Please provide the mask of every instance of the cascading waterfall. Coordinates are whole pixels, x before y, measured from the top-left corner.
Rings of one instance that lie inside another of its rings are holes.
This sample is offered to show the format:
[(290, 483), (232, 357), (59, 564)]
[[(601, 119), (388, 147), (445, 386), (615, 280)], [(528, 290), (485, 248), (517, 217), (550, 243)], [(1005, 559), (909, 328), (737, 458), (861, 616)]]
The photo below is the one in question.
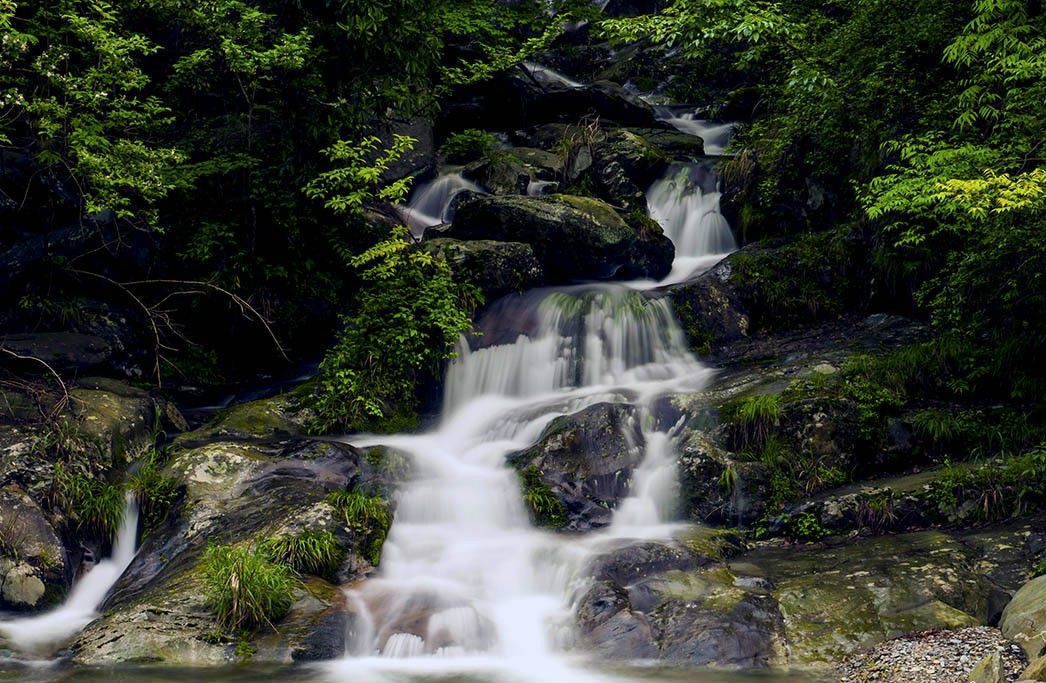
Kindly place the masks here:
[(737, 246), (728, 222), (720, 211), (720, 193), (718, 189), (718, 178), (713, 165), (706, 162), (673, 165), (663, 177), (652, 184), (647, 193), (647, 198), (650, 214), (663, 228), (675, 245), (676, 255), (671, 272), (659, 285), (674, 284), (684, 281), (736, 250)]
[(673, 107), (659, 106), (654, 109), (659, 118), (681, 132), (691, 135), (701, 137), (704, 143), (704, 153), (709, 156), (719, 156), (723, 154), (732, 136), (735, 127), (733, 123), (714, 122), (699, 118), (697, 112), (686, 112), (679, 115)]
[(430, 182), (417, 187), (405, 206), (399, 208), (414, 237), (420, 239), (427, 228), (450, 222), (454, 213), (454, 199), (461, 193), (467, 191), (482, 193), (483, 189), (476, 184), (466, 179), (459, 173), (449, 173), (438, 177)]
[[(651, 213), (675, 244), (677, 256), (671, 275), (660, 283), (577, 286), (502, 301), (488, 312), (495, 335), (489, 347), (475, 348), (463, 338), (447, 373), (442, 417), (438, 427), (427, 434), (353, 438), (355, 446), (384, 445), (402, 450), (413, 457), (415, 477), (399, 493), (394, 523), (385, 544), (379, 575), (348, 591), (347, 601), (355, 615), (344, 658), (328, 665), (336, 680), (401, 680), (401, 675), (493, 675), (500, 680), (553, 681), (602, 680), (589, 670), (573, 667), (565, 652), (572, 642), (569, 596), (580, 585), (586, 560), (615, 542), (671, 537), (680, 527), (669, 523), (677, 486), (674, 441), (676, 425), (664, 432), (651, 429), (653, 400), (670, 392), (699, 390), (712, 375), (692, 354), (666, 299), (649, 298), (641, 290), (685, 280), (737, 247), (720, 211), (715, 167), (706, 163), (675, 166), (647, 192)], [(524, 506), (516, 473), (507, 466), (506, 456), (534, 445), (551, 421), (600, 402), (627, 402), (635, 406), (645, 453), (608, 528), (582, 537), (558, 535), (534, 529)], [(442, 221), (453, 196), (446, 188), (461, 187), (461, 176), (444, 176), (417, 196), (410, 206), (431, 225)], [(705, 137), (708, 153), (721, 153), (733, 127), (714, 128), (692, 118), (680, 117), (677, 128)], [(540, 66), (527, 64), (535, 78), (572, 88), (581, 85)]]
[[(367, 610), (347, 650), (353, 654), (333, 665), (337, 673), (379, 680), (395, 671), (506, 670), (547, 681), (566, 674), (565, 661), (555, 650), (552, 633), (570, 623), (566, 598), (585, 557), (608, 538), (623, 535), (641, 537), (668, 536), (675, 527), (665, 526), (657, 500), (624, 503), (620, 522), (581, 541), (533, 529), (523, 504), (516, 475), (506, 464), (506, 455), (532, 445), (552, 419), (603, 401), (633, 402), (642, 414), (656, 395), (700, 388), (712, 374), (691, 355), (666, 300), (651, 298), (622, 286), (605, 285), (550, 292), (536, 306), (536, 331), (511, 343), (472, 350), (464, 340), (448, 372), (443, 418), (439, 427), (429, 434), (355, 440), (358, 445), (382, 443), (412, 454), (418, 475), (401, 493), (394, 524), (385, 545), (380, 576), (350, 591), (350, 603)], [(635, 473), (634, 498), (663, 497), (671, 487), (673, 453), (669, 435), (643, 431), (648, 457)], [(571, 680), (584, 678), (570, 669)]]
[(44, 650), (64, 642), (79, 632), (97, 616), (97, 610), (112, 587), (130, 564), (136, 552), (136, 539), (139, 513), (137, 503), (129, 492), (126, 497), (122, 521), (113, 541), (111, 557), (101, 561), (80, 578), (72, 588), (65, 602), (52, 611), (36, 616), (0, 622), (0, 633), (12, 644), (22, 650), (30, 652)]

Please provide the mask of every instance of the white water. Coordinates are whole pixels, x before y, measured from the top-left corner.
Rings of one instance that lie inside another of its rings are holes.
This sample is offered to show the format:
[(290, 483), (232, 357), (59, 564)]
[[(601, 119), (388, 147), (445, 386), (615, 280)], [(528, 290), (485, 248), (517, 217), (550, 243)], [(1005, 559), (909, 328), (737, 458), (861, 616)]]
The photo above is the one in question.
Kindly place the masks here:
[(526, 62), (521, 66), (529, 72), (534, 79), (543, 84), (552, 84), (569, 88), (583, 88), (583, 84), (547, 67), (533, 63)]
[[(584, 585), (584, 565), (595, 554), (629, 540), (668, 539), (682, 527), (670, 522), (677, 492), (675, 432), (651, 429), (653, 400), (669, 392), (699, 390), (713, 374), (688, 352), (685, 338), (666, 299), (650, 299), (639, 290), (687, 279), (737, 247), (721, 213), (714, 166), (695, 164), (675, 167), (647, 193), (651, 213), (675, 244), (677, 257), (671, 274), (663, 282), (575, 287), (545, 293), (535, 308), (525, 296), (492, 309), (500, 339), (512, 321), (526, 321), (527, 331), (510, 342), (473, 350), (463, 338), (446, 377), (443, 413), (439, 426), (427, 434), (353, 438), (355, 446), (384, 444), (410, 453), (415, 463), (415, 479), (401, 490), (393, 526), (385, 544), (379, 575), (346, 592), (355, 619), (344, 658), (328, 664), (327, 671), (337, 681), (392, 681), (467, 676), (502, 682), (576, 683), (610, 680), (570, 653), (573, 642), (571, 597)], [(551, 421), (603, 401), (634, 404), (644, 459), (632, 474), (628, 497), (620, 503), (608, 528), (582, 536), (553, 534), (533, 528), (523, 502), (517, 474), (506, 464), (506, 456), (535, 444)], [(721, 152), (730, 134), (693, 121), (692, 133), (706, 136), (706, 149)], [(573, 88), (581, 85), (542, 67), (527, 65), (536, 78)]]
[(646, 193), (650, 215), (664, 228), (666, 234), (675, 245), (676, 255), (671, 272), (657, 285), (661, 286), (683, 282), (710, 267), (736, 249), (737, 245), (728, 222), (720, 210), (720, 193), (717, 186), (718, 181), (714, 168), (708, 164), (674, 165), (662, 178), (654, 182)]
[(36, 616), (0, 622), (0, 632), (9, 642), (20, 650), (33, 652), (51, 648), (63, 643), (78, 633), (98, 615), (96, 611), (110, 590), (131, 562), (136, 552), (136, 539), (138, 520), (138, 507), (132, 496), (128, 493), (121, 523), (113, 542), (112, 556), (100, 562), (79, 579), (72, 588), (65, 602), (52, 611)]
[(459, 172), (439, 176), (435, 179), (416, 188), (406, 205), (399, 207), (400, 211), (411, 230), (413, 236), (420, 239), (427, 228), (447, 223), (453, 218), (453, 200), (460, 193), (466, 191), (481, 193), (485, 191), (476, 184), (466, 179)]
[(722, 156), (730, 141), (736, 124), (732, 123), (718, 123), (698, 118), (698, 114), (691, 112), (677, 115), (671, 107), (658, 106), (654, 108), (658, 117), (681, 132), (701, 137), (704, 143), (704, 153), (709, 156)]

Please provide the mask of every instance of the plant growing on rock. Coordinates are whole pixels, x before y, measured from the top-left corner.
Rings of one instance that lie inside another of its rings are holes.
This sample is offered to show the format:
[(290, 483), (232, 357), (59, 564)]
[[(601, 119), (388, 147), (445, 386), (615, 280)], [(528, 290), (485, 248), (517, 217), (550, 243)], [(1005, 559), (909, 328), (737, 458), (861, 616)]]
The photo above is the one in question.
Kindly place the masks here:
[(774, 426), (778, 423), (781, 413), (781, 399), (779, 394), (765, 394), (742, 399), (721, 407), (721, 419), (736, 425), (735, 437), (739, 448), (760, 448), (767, 442)]
[(560, 528), (566, 524), (566, 511), (562, 503), (542, 479), (540, 471), (533, 465), (516, 472), (520, 481), (523, 499), (534, 522), (538, 527), (553, 528)]
[(275, 561), (288, 566), (298, 573), (330, 578), (337, 570), (345, 554), (332, 532), (307, 529), (295, 535), (286, 535), (271, 539), (265, 542), (262, 547)]
[(228, 546), (213, 544), (208, 545), (203, 561), (206, 602), (222, 628), (231, 631), (256, 628), (266, 624), (271, 625), (286, 614), (292, 602), (292, 596), (297, 584), (288, 565), (274, 561), (267, 550), (257, 545)]
[(163, 476), (161, 471), (164, 458), (164, 453), (152, 448), (140, 458), (137, 470), (132, 473), (127, 482), (127, 488), (135, 498), (141, 511), (143, 528), (146, 534), (161, 524), (167, 516), (179, 495), (179, 483), (172, 478)]
[(368, 495), (360, 490), (339, 490), (328, 495), (326, 499), (339, 513), (347, 528), (360, 538), (360, 547), (366, 559), (374, 565), (379, 563), (384, 542), (391, 526), (392, 518), (386, 502), (379, 496)]
[(495, 148), (496, 138), (490, 133), (476, 129), (467, 129), (450, 135), (440, 148), (440, 153), (451, 163), (466, 163), (486, 156)]

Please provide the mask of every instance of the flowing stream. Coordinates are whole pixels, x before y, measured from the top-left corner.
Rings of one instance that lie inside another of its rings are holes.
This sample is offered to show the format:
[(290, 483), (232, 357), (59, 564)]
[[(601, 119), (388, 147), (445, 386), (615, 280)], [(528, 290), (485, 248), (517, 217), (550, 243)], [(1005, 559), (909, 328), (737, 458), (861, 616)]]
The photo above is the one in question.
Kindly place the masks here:
[[(676, 266), (664, 282), (568, 286), (507, 299), (492, 307), (480, 325), (501, 330), (492, 344), (478, 349), (463, 338), (447, 373), (440, 425), (426, 434), (351, 438), (355, 446), (386, 445), (407, 452), (414, 460), (416, 477), (400, 491), (394, 524), (386, 542), (379, 575), (346, 592), (355, 616), (345, 657), (326, 666), (329, 674), (338, 681), (394, 681), (424, 677), (571, 683), (593, 680), (621, 680), (594, 672), (572, 652), (572, 598), (584, 584), (584, 566), (594, 554), (627, 540), (670, 539), (681, 527), (670, 520), (676, 493), (674, 433), (655, 430), (651, 409), (655, 398), (671, 392), (700, 390), (713, 374), (693, 356), (666, 299), (650, 298), (641, 290), (686, 279), (737, 247), (719, 210), (715, 173), (709, 164), (676, 166), (647, 193), (652, 213), (678, 248)], [(632, 403), (643, 457), (608, 528), (582, 536), (550, 533), (533, 528), (522, 498), (519, 481), (505, 457), (534, 445), (551, 421), (601, 402)]]
[(129, 492), (126, 498), (121, 524), (113, 540), (111, 557), (104, 559), (84, 574), (73, 586), (66, 600), (58, 607), (52, 611), (36, 616), (0, 622), (0, 633), (13, 645), (26, 652), (40, 652), (49, 650), (73, 637), (97, 616), (97, 610), (112, 587), (130, 564), (136, 552), (136, 540), (138, 521), (138, 506)]

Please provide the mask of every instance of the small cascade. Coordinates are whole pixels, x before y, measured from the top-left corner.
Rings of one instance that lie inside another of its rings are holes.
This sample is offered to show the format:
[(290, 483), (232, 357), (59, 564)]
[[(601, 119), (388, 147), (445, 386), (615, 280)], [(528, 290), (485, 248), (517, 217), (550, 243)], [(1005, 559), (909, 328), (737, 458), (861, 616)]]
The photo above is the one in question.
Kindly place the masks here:
[(72, 588), (65, 602), (53, 611), (36, 616), (0, 622), (0, 631), (7, 640), (21, 650), (33, 652), (49, 649), (66, 641), (78, 633), (97, 616), (97, 610), (112, 587), (130, 564), (136, 552), (136, 539), (139, 513), (137, 504), (132, 495), (128, 492), (120, 526), (113, 541), (111, 557), (101, 561), (80, 578)]
[(713, 165), (706, 163), (673, 165), (663, 177), (652, 184), (647, 193), (647, 200), (650, 214), (662, 227), (675, 246), (676, 256), (671, 272), (660, 284), (673, 284), (685, 281), (738, 248), (728, 222), (720, 210), (720, 193), (718, 189), (718, 178)]
[(677, 114), (674, 108), (665, 106), (659, 106), (654, 108), (658, 118), (684, 133), (700, 137), (704, 142), (704, 151), (707, 156), (722, 156), (730, 141), (736, 124), (732, 123), (714, 122), (698, 118), (697, 112), (689, 112)]
[(540, 83), (548, 85), (556, 85), (571, 88), (583, 88), (583, 84), (547, 67), (537, 64), (529, 62), (524, 62), (522, 66), (534, 79)]
[(516, 473), (506, 465), (506, 455), (533, 445), (551, 420), (603, 401), (636, 403), (642, 425), (654, 397), (668, 392), (700, 389), (712, 373), (688, 352), (685, 340), (666, 299), (655, 299), (618, 284), (544, 292), (536, 303), (514, 299), (525, 311), (494, 310), (496, 316), (530, 321), (530, 329), (511, 342), (473, 349), (464, 338), (447, 374), (443, 417), (438, 428), (427, 434), (353, 439), (355, 445), (386, 444), (412, 454), (417, 477), (400, 492), (396, 516), (383, 552), (380, 575), (349, 591), (349, 603), (360, 616), (345, 658), (332, 665), (338, 678), (375, 679), (396, 671), (436, 673), (492, 668), (537, 681), (586, 679), (579, 670), (566, 667), (556, 648), (570, 619), (567, 598), (587, 556), (614, 534), (643, 538), (667, 536), (665, 508), (672, 506), (675, 456), (669, 434), (644, 431), (646, 458), (634, 474), (633, 497), (623, 504), (611, 528), (582, 542), (533, 529), (523, 503)]
[(466, 179), (458, 172), (440, 176), (428, 183), (418, 186), (412, 194), (407, 204), (399, 208), (414, 237), (420, 239), (427, 228), (447, 223), (452, 220), (455, 208), (454, 199), (463, 192), (468, 191), (482, 193), (483, 189), (476, 184)]

